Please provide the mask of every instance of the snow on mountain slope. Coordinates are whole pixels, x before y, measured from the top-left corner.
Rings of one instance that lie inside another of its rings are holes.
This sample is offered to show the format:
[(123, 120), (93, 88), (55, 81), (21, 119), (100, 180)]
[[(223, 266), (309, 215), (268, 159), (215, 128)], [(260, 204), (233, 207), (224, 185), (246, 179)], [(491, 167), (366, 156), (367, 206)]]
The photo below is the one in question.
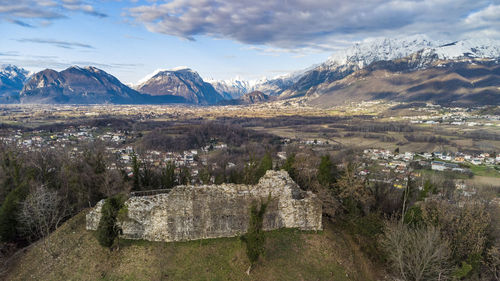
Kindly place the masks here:
[(453, 59), (458, 59), (470, 57), (473, 58), (500, 58), (500, 41), (491, 39), (484, 38), (482, 39), (471, 39), (463, 40), (443, 45), (426, 51), (437, 54), (440, 59), (448, 60)]
[(440, 41), (432, 41), (425, 36), (421, 35), (414, 36), (390, 39), (386, 38), (372, 40), (356, 44), (346, 49), (333, 54), (326, 62), (307, 72), (295, 83), (279, 96), (283, 99), (302, 96), (315, 91), (315, 87), (323, 83), (330, 83), (344, 78), (356, 71), (363, 69), (374, 62), (389, 61), (400, 59), (412, 56), (411, 68), (401, 70), (412, 71), (425, 68), (431, 65), (437, 60), (457, 60), (471, 58), (500, 58), (500, 41), (485, 39), (473, 39), (463, 40), (446, 44)]
[(256, 81), (252, 80), (246, 81), (248, 80), (243, 80), (239, 77), (228, 80), (207, 80), (208, 83), (212, 84), (216, 91), (223, 95), (227, 99), (237, 99), (252, 90), (256, 83)]
[(424, 35), (417, 35), (413, 36), (392, 39), (386, 38), (374, 40), (356, 44), (346, 49), (333, 54), (321, 67), (335, 67), (349, 65), (354, 65), (360, 69), (376, 61), (399, 59), (410, 55), (417, 52), (422, 51), (424, 56), (438, 55), (439, 59), (447, 60), (471, 57), (476, 58), (496, 58), (500, 57), (500, 41), (485, 38), (481, 39), (470, 39), (462, 40), (450, 43), (445, 43), (441, 41), (432, 41)]
[(325, 63), (320, 66), (324, 67), (327, 66), (331, 67), (345, 65), (353, 65), (360, 69), (373, 62), (384, 60), (391, 60), (404, 57), (423, 49), (426, 48), (439, 46), (439, 43), (435, 43), (423, 35), (417, 35), (413, 36), (391, 39), (387, 38), (377, 39), (355, 44), (348, 48), (333, 54)]
[(317, 66), (315, 65), (306, 69), (282, 75), (269, 79), (265, 77), (257, 80), (243, 80), (239, 77), (228, 80), (208, 80), (220, 94), (233, 99), (237, 99), (248, 93), (259, 91), (267, 95), (278, 95), (299, 80), (303, 74)]
[(23, 83), (28, 79), (31, 74), (30, 72), (22, 68), (12, 65), (1, 65), (0, 68), (0, 81), (1, 85), (4, 85), (8, 83), (11, 84), (16, 84), (21, 83), (21, 89), (22, 87), (22, 83)]
[(31, 73), (24, 69), (13, 65), (2, 65), (0, 68), (0, 103), (8, 103), (17, 102), (19, 98), (19, 94), (23, 87), (24, 83), (28, 80), (31, 75)]

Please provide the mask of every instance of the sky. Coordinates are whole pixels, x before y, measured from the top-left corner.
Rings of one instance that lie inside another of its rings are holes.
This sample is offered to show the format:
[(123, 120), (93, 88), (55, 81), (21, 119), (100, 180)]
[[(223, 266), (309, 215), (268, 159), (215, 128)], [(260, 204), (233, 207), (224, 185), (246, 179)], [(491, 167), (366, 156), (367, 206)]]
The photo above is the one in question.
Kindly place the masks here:
[(205, 79), (231, 79), (237, 77), (248, 80), (273, 77), (306, 68), (324, 61), (335, 52), (355, 43), (382, 37), (396, 37), (424, 34), (431, 39), (452, 41), (477, 37), (500, 39), (500, 0), (251, 0), (100, 0), (0, 0), (0, 64), (13, 64), (31, 71), (38, 71), (48, 68), (62, 70), (73, 65), (85, 66), (92, 65), (107, 71), (125, 83), (134, 83), (155, 70), (186, 66), (198, 72)]

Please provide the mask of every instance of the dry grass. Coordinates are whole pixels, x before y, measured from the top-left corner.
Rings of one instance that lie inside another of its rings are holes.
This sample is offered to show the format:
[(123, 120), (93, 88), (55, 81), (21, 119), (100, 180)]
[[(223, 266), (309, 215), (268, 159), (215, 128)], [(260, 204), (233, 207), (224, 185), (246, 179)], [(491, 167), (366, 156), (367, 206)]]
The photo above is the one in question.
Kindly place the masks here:
[(35, 245), (17, 258), (4, 278), (8, 280), (376, 280), (374, 268), (348, 236), (337, 232), (327, 223), (325, 231), (317, 233), (304, 232), (292, 229), (285, 229), (269, 232), (265, 254), (248, 277), (245, 272), (249, 264), (245, 254), (245, 246), (237, 237), (173, 243), (123, 240), (121, 250), (112, 252), (99, 246), (93, 233), (84, 229), (85, 215), (81, 213), (67, 222), (54, 233), (52, 238), (57, 258), (51, 258), (39, 245)]

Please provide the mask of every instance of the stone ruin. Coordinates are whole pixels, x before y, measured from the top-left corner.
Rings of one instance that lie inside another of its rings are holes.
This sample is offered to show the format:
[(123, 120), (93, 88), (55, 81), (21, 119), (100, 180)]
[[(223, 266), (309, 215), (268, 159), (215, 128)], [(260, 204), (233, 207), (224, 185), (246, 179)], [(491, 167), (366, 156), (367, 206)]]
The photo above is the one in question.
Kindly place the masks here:
[[(320, 200), (311, 192), (301, 190), (295, 182), (291, 179), (286, 171), (268, 171), (256, 185), (224, 184), (220, 185), (176, 186), (168, 193), (146, 196), (130, 197), (125, 203), (128, 209), (128, 218), (119, 222), (123, 230), (122, 238), (131, 239), (142, 239), (152, 241), (181, 241), (201, 239), (238, 236), (247, 232), (252, 202), (265, 202), (270, 198), (264, 217), (263, 224), (263, 230), (272, 230), (282, 228), (297, 228), (303, 230), (322, 230), (322, 209)], [(86, 230), (96, 230), (100, 221), (103, 199), (86, 215)]]

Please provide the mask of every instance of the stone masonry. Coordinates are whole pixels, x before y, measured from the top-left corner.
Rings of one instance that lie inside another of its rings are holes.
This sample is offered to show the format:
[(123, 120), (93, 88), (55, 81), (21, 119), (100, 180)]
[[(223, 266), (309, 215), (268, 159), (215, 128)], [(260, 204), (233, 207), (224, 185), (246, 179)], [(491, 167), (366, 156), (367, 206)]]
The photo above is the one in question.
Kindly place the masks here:
[[(123, 238), (132, 239), (141, 239), (153, 241), (180, 241), (224, 237), (232, 237), (244, 234), (247, 230), (252, 202), (264, 202), (271, 198), (264, 217), (263, 226), (264, 230), (271, 230), (281, 228), (297, 228), (303, 230), (322, 230), (322, 212), (321, 203), (315, 194), (301, 190), (285, 171), (268, 171), (256, 185), (242, 185), (232, 184), (189, 186), (176, 186), (169, 193), (150, 196), (131, 197), (125, 203), (128, 209), (128, 218), (120, 223), (123, 230)], [(86, 229), (91, 230), (96, 230), (100, 221), (103, 199), (86, 215)]]

